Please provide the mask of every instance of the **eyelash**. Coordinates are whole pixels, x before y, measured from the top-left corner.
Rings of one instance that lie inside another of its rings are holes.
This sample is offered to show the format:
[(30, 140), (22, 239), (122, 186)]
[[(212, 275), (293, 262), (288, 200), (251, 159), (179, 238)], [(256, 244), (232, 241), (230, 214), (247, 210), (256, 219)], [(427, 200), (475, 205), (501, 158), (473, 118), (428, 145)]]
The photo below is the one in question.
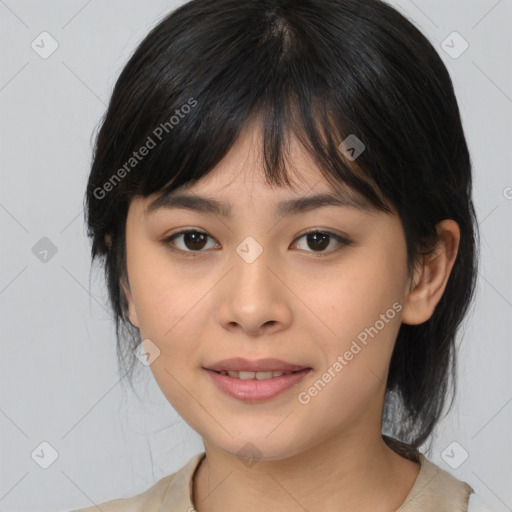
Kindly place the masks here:
[[(302, 234), (294, 240), (294, 243), (304, 237), (311, 234), (318, 234), (327, 235), (335, 239), (339, 243), (341, 244), (341, 247), (330, 251), (305, 251), (311, 253), (311, 257), (315, 258), (324, 256), (339, 251), (343, 247), (353, 245), (353, 241), (343, 236), (328, 231), (324, 231), (317, 229), (312, 230)], [(205, 232), (197, 229), (189, 229), (175, 233), (163, 239), (162, 241), (171, 251), (183, 254), (186, 257), (196, 257), (196, 255), (202, 252), (206, 252), (206, 250), (185, 250), (176, 248), (172, 243), (174, 239), (186, 234), (195, 233), (203, 234), (210, 238), (214, 239)]]

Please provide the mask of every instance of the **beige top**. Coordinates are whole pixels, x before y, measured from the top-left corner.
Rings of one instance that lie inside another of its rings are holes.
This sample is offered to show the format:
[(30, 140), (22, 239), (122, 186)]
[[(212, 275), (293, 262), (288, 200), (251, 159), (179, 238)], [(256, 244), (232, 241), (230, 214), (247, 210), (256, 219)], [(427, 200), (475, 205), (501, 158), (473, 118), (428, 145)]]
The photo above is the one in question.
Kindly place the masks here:
[[(95, 506), (73, 511), (74, 512), (97, 512), (99, 507), (102, 512), (195, 512), (192, 500), (193, 496), (193, 478), (195, 471), (205, 455), (204, 451), (191, 458), (188, 463), (175, 473), (163, 478), (146, 491), (131, 498), (118, 499)], [(469, 495), (474, 491), (468, 484), (457, 479), (431, 462), (419, 453), (420, 471), (415, 482), (403, 504), (395, 512), (467, 512)]]

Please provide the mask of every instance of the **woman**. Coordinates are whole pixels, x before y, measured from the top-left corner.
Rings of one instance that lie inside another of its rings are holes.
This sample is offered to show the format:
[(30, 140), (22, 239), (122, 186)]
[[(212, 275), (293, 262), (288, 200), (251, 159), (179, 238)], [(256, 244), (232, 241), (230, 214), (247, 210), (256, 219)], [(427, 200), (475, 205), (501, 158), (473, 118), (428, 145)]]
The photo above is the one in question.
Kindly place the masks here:
[(162, 392), (185, 421), (203, 437), (205, 451), (140, 495), (99, 505), (103, 511), (196, 510), (206, 512), (233, 510), (414, 511), (474, 511), (472, 488), (430, 462), (417, 448), (429, 439), (443, 412), (455, 366), (455, 338), (474, 294), (477, 256), (470, 159), (452, 83), (443, 62), (427, 39), (395, 9), (377, 0), (322, 0), (276, 1), (191, 0), (163, 19), (140, 44), (118, 79), (98, 137), (87, 192), (86, 212), (93, 258), (102, 258), (116, 323), (121, 362), (131, 371), (139, 358), (149, 365)]

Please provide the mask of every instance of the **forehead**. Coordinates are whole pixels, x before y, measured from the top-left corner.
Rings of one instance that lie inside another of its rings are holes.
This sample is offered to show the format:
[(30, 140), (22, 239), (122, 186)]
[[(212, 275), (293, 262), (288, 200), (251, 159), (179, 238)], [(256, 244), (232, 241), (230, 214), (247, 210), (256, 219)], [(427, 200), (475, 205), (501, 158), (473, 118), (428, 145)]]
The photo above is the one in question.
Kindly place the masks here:
[(364, 197), (341, 182), (335, 183), (327, 180), (309, 154), (294, 136), (287, 141), (287, 152), (285, 156), (286, 174), (290, 184), (268, 184), (263, 167), (261, 133), (257, 126), (251, 125), (243, 130), (239, 138), (231, 149), (219, 163), (210, 172), (195, 183), (188, 183), (168, 193), (157, 192), (146, 198), (144, 212), (147, 216), (160, 209), (179, 207), (201, 210), (229, 217), (232, 213), (232, 205), (237, 209), (258, 201), (264, 206), (279, 202), (276, 214), (280, 216), (300, 210), (310, 209), (328, 204), (344, 206), (367, 211), (375, 210), (373, 205)]

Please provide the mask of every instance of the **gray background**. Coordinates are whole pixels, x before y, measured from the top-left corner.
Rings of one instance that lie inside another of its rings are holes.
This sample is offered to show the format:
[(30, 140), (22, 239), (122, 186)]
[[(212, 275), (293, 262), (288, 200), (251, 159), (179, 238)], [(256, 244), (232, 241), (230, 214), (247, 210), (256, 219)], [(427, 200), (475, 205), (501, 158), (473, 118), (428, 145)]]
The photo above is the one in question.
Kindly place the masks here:
[[(147, 368), (138, 389), (140, 402), (117, 374), (114, 333), (101, 274), (95, 270), (90, 276), (89, 243), (84, 230), (82, 202), (91, 159), (91, 137), (103, 114), (117, 76), (134, 49), (155, 23), (179, 3), (161, 0), (74, 0), (70, 1), (0, 0), (0, 48), (1, 166), (0, 221), (2, 232), (0, 276), (1, 345), (0, 372), (0, 511), (63, 511), (141, 492), (162, 477), (177, 470), (203, 448), (200, 437), (186, 425), (167, 402)], [(407, 1), (391, 2), (429, 36), (448, 67), (456, 89), (474, 165), (475, 201), (482, 235), (480, 271), (476, 303), (466, 325), (459, 356), (459, 391), (454, 409), (440, 424), (430, 459), (474, 487), (493, 511), (512, 510), (512, 390), (511, 379), (512, 279), (510, 270), (512, 201), (511, 148), (512, 78), (510, 69), (512, 0)], [(52, 39), (39, 35), (46, 30), (58, 44), (57, 51), (43, 59), (31, 46), (33, 40), (39, 52), (51, 50)], [(457, 59), (445, 52), (460, 53), (463, 42), (449, 35), (456, 30), (470, 46)], [(59, 456), (46, 470), (39, 465), (51, 462), (52, 449), (40, 443), (47, 441)]]

